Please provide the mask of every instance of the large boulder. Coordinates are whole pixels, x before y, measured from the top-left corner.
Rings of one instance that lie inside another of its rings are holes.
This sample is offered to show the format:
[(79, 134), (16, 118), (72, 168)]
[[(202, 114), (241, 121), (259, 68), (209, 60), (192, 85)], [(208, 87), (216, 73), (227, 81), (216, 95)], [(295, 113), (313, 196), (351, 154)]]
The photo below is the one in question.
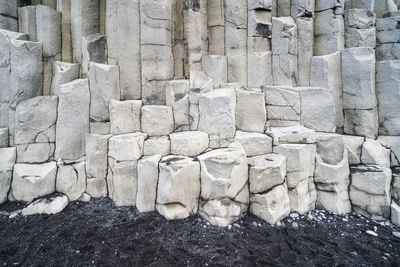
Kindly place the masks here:
[(200, 193), (200, 166), (199, 162), (191, 158), (183, 156), (171, 156), (163, 157), (159, 164), (159, 171), (160, 169), (158, 184), (156, 206), (157, 211), (167, 219), (169, 220), (176, 219), (182, 219), (197, 213)]
[(373, 165), (364, 166), (360, 165), (361, 166), (354, 166), (350, 168), (351, 172), (351, 182), (349, 194), (352, 205), (354, 211), (372, 219), (380, 220), (390, 217), (390, 209), (391, 199), (390, 190), (392, 177), (392, 173), (390, 169), (381, 166)]
[(50, 163), (36, 164), (15, 164), (13, 172), (13, 178), (9, 195), (9, 199), (13, 201), (19, 201), (30, 202), (36, 198), (50, 194), (55, 191), (56, 183), (56, 179), (57, 169), (56, 162), (48, 162)]
[(226, 226), (240, 219), (247, 211), (249, 201), (248, 180), (248, 170), (246, 154), (240, 143), (233, 143), (227, 148), (214, 150), (198, 156), (201, 166), (201, 199), (198, 213), (212, 224), (222, 226)]

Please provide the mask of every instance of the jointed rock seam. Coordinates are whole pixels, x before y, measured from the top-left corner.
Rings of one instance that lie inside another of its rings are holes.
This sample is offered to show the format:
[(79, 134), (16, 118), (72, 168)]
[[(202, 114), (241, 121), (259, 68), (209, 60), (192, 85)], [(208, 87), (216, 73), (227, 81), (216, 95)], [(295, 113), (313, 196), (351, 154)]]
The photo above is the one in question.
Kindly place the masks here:
[[(400, 0), (108, 0), (0, 0), (0, 188), (0, 204), (7, 200), (33, 202), (22, 214), (53, 213), (61, 211), (70, 201), (109, 197), (119, 206), (136, 206), (140, 212), (157, 211), (167, 219), (179, 219), (198, 214), (214, 225), (227, 226), (250, 212), (273, 224), (295, 211), (301, 214), (317, 208), (341, 214), (355, 211), (373, 219), (389, 219), (400, 227)], [(39, 199), (54, 192), (60, 192), (48, 199)]]

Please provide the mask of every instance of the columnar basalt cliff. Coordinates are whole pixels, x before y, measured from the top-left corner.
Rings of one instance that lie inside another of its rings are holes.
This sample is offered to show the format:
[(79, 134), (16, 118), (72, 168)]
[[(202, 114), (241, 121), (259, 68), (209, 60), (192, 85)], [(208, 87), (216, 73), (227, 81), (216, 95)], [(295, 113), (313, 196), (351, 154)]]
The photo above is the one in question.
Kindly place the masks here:
[[(232, 224), (249, 212), (273, 224), (294, 212), (302, 214), (314, 209), (324, 209), (340, 214), (354, 211), (373, 219), (389, 219), (400, 227), (400, 0), (80, 0), (0, 0), (0, 203), (8, 201), (32, 202), (23, 215), (60, 212), (71, 200), (110, 197), (117, 206), (136, 206), (140, 212), (157, 211), (167, 219), (179, 219), (198, 214), (213, 224), (221, 226)], [(45, 201), (41, 198), (55, 192), (60, 193)]]

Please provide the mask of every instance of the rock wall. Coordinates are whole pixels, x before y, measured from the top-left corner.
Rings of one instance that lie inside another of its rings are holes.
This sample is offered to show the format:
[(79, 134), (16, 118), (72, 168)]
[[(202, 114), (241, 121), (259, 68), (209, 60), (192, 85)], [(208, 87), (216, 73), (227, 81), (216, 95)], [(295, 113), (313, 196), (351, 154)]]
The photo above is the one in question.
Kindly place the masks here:
[(167, 219), (179, 219), (198, 214), (213, 224), (223, 226), (233, 223), (249, 212), (273, 224), (292, 212), (305, 213), (313, 209), (325, 209), (339, 214), (355, 211), (374, 219), (390, 219), (400, 226), (400, 33), (399, 1), (389, 0), (161, 0), (84, 0), (32, 1), (0, 0), (0, 203), (7, 200), (29, 202), (55, 192), (62, 193), (48, 200), (43, 208), (30, 207), (24, 214), (62, 211), (68, 201), (109, 196), (119, 206), (136, 206), (142, 212), (157, 211)]

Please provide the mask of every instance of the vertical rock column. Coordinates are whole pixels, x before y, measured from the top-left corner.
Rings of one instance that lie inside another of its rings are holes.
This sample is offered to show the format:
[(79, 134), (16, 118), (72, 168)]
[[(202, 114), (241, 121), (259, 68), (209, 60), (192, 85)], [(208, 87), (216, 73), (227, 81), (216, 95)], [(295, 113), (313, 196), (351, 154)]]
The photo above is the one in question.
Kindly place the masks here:
[(258, 1), (248, 1), (248, 26), (247, 69), (248, 87), (259, 87), (263, 85), (273, 85), (272, 72), (272, 57), (271, 46), (272, 20), (271, 3), (266, 3)]
[(185, 77), (184, 62), (185, 55), (184, 38), (184, 5), (185, 7), (184, 1), (178, 0), (173, 0), (172, 7), (172, 42), (174, 62), (174, 77)]
[(195, 70), (200, 71), (202, 68), (201, 62), (202, 56), (208, 55), (208, 31), (207, 24), (208, 26), (207, 17), (207, 0), (191, 0), (185, 1), (184, 14), (184, 27), (185, 49), (185, 74), (188, 78), (190, 71)]
[(15, 39), (10, 39), (10, 67), (11, 65), (9, 76), (9, 110), (8, 117), (9, 115), (10, 145), (14, 145), (14, 127), (15, 111), (18, 104), (23, 101), (37, 96), (42, 95), (42, 44), (37, 42), (24, 41)]
[(350, 9), (345, 11), (345, 48), (358, 47), (371, 47), (375, 48), (376, 44), (376, 35), (375, 20), (376, 22), (375, 14), (371, 11), (367, 9)]
[(18, 8), (18, 20), (19, 32), (25, 33), (29, 35), (29, 40), (32, 41), (37, 41), (37, 35), (36, 14), (36, 6), (24, 6), (26, 7), (22, 7)]
[(298, 85), (303, 86), (310, 86), (310, 72), (311, 60), (313, 55), (314, 37), (314, 14), (315, 4), (314, 0), (292, 0), (291, 9), (291, 16), (294, 18), (297, 25), (298, 49)]
[(209, 51), (209, 55), (225, 55), (225, 0), (211, 0), (207, 2), (208, 24)]
[(345, 120), (344, 131), (347, 134), (364, 136), (372, 138), (376, 137), (378, 133), (378, 120), (377, 101), (375, 91), (375, 52), (374, 48), (361, 47), (357, 48), (350, 48), (342, 51), (342, 72), (343, 94), (343, 104)]
[(72, 62), (73, 58), (72, 53), (72, 46), (71, 25), (71, 0), (57, 0), (57, 11), (61, 12), (62, 14), (61, 24), (62, 44), (62, 61), (67, 62)]
[(378, 61), (391, 60), (395, 60), (400, 59), (400, 39), (399, 35), (400, 29), (397, 28), (400, 23), (400, 17), (391, 17), (389, 18), (378, 19), (376, 23), (376, 35), (377, 39), (376, 48), (376, 60)]
[(247, 0), (226, 0), (225, 3), (225, 45), (228, 67), (228, 82), (233, 83), (240, 83), (247, 85)]
[(108, 58), (108, 64), (119, 65), (120, 71), (121, 100), (141, 99), (142, 95), (141, 73), (140, 40), (140, 21), (139, 0), (106, 0), (106, 22), (105, 29), (107, 38)]
[(73, 57), (73, 61), (78, 63), (82, 63), (82, 37), (99, 32), (99, 0), (71, 0), (71, 29), (72, 39)]
[(297, 44), (297, 27), (295, 22), (292, 17), (281, 17), (277, 18), (272, 18), (272, 40), (273, 62), (273, 79), (274, 85), (283, 86), (296, 86), (298, 82), (298, 64), (297, 57), (298, 53)]
[(141, 55), (142, 77), (142, 97), (144, 104), (148, 104), (161, 105), (165, 104), (165, 85), (166, 81), (173, 78), (174, 74), (174, 61), (172, 53), (172, 0), (164, 0), (160, 1), (152, 0), (145, 0), (140, 2), (141, 39)]
[(400, 135), (400, 60), (391, 60), (389, 61), (381, 61), (376, 64), (376, 88), (379, 110), (379, 134), (395, 136)]
[(324, 55), (333, 53), (342, 50), (344, 47), (344, 21), (343, 17), (344, 7), (344, 0), (339, 0), (337, 1), (316, 1), (315, 6), (314, 36), (314, 55)]
[(37, 41), (42, 43), (43, 47), (43, 95), (51, 95), (51, 83), (53, 71), (53, 62), (61, 59), (62, 48), (61, 35), (61, 13), (55, 10), (43, 5), (37, 5), (36, 10)]
[(2, 89), (0, 91), (0, 127), (8, 127), (9, 125), (9, 98), (11, 87), (10, 81), (11, 63), (10, 61), (11, 57), (11, 39), (20, 40), (28, 40), (28, 35), (20, 33), (13, 32), (6, 30), (0, 30), (0, 80), (2, 85)]

